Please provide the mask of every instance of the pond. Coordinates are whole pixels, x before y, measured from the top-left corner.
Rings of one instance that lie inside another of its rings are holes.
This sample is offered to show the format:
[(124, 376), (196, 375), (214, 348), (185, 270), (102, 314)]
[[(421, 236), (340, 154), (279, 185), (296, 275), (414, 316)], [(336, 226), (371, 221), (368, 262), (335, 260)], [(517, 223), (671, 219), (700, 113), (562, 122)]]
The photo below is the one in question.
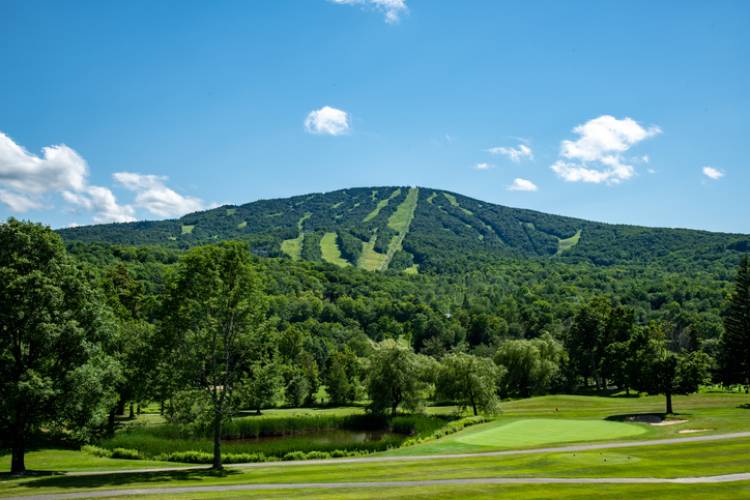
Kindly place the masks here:
[(396, 433), (385, 431), (353, 431), (341, 429), (326, 429), (322, 430), (300, 432), (292, 435), (278, 436), (269, 436), (253, 438), (233, 439), (227, 439), (224, 443), (231, 444), (239, 444), (250, 445), (255, 444), (259, 446), (281, 443), (290, 439), (299, 440), (303, 440), (311, 445), (322, 445), (326, 447), (334, 445), (345, 445), (371, 443), (376, 443), (384, 441), (389, 441), (402, 440), (404, 436)]

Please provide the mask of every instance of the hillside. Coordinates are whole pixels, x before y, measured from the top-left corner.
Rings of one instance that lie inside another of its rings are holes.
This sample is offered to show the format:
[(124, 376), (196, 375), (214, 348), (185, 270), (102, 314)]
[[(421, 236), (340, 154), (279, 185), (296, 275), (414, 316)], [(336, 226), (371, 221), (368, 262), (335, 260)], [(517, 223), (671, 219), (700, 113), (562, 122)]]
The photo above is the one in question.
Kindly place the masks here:
[(681, 229), (668, 229), (606, 224), (492, 204), (442, 190), (410, 187), (375, 187), (346, 189), (325, 193), (316, 193), (283, 199), (263, 200), (237, 206), (227, 206), (186, 215), (179, 219), (79, 227), (59, 230), (67, 242), (99, 242), (130, 245), (155, 245), (180, 248), (229, 239), (247, 241), (255, 254), (313, 261), (324, 261), (341, 266), (354, 266), (369, 270), (398, 270), (410, 273), (460, 271), (469, 263), (491, 262), (504, 257), (543, 258), (590, 262), (597, 265), (662, 262), (674, 269), (689, 261), (690, 267), (718, 264), (734, 265), (738, 253), (750, 250), (750, 236)]

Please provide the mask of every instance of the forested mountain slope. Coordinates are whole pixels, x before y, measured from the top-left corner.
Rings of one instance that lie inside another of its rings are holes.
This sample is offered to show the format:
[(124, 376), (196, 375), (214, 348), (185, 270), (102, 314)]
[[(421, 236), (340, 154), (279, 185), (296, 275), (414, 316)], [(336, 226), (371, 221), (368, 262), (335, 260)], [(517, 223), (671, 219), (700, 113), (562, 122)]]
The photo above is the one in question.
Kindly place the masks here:
[(262, 200), (238, 206), (227, 206), (186, 215), (179, 219), (90, 226), (59, 230), (68, 242), (101, 242), (129, 245), (155, 245), (180, 248), (224, 240), (245, 240), (256, 255), (326, 262), (372, 270), (401, 270), (412, 273), (462, 271), (470, 264), (486, 264), (505, 258), (545, 258), (607, 266), (628, 263), (657, 263), (675, 271), (687, 271), (696, 267), (733, 267), (739, 253), (750, 250), (750, 236), (681, 229), (651, 228), (600, 223), (491, 204), (450, 192), (427, 188), (403, 187), (374, 187), (345, 189), (326, 193), (316, 193), (283, 199)]

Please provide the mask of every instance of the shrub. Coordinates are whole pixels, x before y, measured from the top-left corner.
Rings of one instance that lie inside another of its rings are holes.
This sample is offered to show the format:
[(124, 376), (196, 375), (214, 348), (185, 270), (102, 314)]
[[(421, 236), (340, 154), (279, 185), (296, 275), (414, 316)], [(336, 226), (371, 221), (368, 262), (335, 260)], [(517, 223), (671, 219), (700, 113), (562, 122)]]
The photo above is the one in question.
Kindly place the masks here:
[(137, 460), (142, 458), (142, 457), (139, 451), (134, 449), (120, 448), (114, 448), (110, 453), (111, 458), (124, 459), (130, 459)]
[(305, 459), (308, 460), (318, 460), (327, 459), (331, 458), (331, 454), (327, 452), (317, 451), (311, 451), (306, 454)]
[(180, 452), (165, 453), (155, 457), (156, 460), (164, 461), (188, 463), (193, 463), (198, 464), (211, 463), (214, 456), (210, 453), (197, 451), (182, 451)]
[(103, 448), (91, 445), (86, 445), (81, 448), (82, 452), (90, 454), (94, 456), (110, 458), (112, 455), (112, 451), (108, 449)]
[(303, 452), (299, 451), (295, 451), (293, 452), (289, 452), (284, 455), (283, 454), (282, 460), (287, 461), (292, 461), (305, 460), (307, 455)]

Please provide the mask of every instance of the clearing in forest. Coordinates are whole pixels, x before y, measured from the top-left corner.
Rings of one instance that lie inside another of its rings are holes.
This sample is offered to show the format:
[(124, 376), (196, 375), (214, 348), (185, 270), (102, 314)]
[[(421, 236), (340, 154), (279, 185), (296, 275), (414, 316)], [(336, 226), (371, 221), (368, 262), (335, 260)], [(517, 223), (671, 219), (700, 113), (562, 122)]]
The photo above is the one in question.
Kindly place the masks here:
[(346, 267), (350, 265), (349, 262), (342, 258), (340, 251), (337, 244), (337, 234), (334, 232), (326, 232), (320, 240), (321, 255), (324, 261), (331, 263), (340, 267)]
[(302, 244), (304, 236), (303, 226), (305, 221), (311, 216), (311, 212), (307, 212), (298, 220), (297, 226), (299, 233), (297, 237), (295, 238), (282, 241), (281, 246), (281, 251), (289, 256), (293, 260), (299, 260), (301, 255)]
[(378, 202), (377, 206), (363, 219), (363, 222), (368, 222), (378, 216), (381, 210), (387, 206), (391, 200), (397, 197), (402, 193), (400, 188), (392, 192), (389, 197)]
[(564, 239), (558, 239), (558, 249), (556, 255), (559, 255), (566, 251), (571, 249), (577, 245), (580, 239), (582, 230), (581, 232), (580, 228), (574, 235), (568, 238)]

